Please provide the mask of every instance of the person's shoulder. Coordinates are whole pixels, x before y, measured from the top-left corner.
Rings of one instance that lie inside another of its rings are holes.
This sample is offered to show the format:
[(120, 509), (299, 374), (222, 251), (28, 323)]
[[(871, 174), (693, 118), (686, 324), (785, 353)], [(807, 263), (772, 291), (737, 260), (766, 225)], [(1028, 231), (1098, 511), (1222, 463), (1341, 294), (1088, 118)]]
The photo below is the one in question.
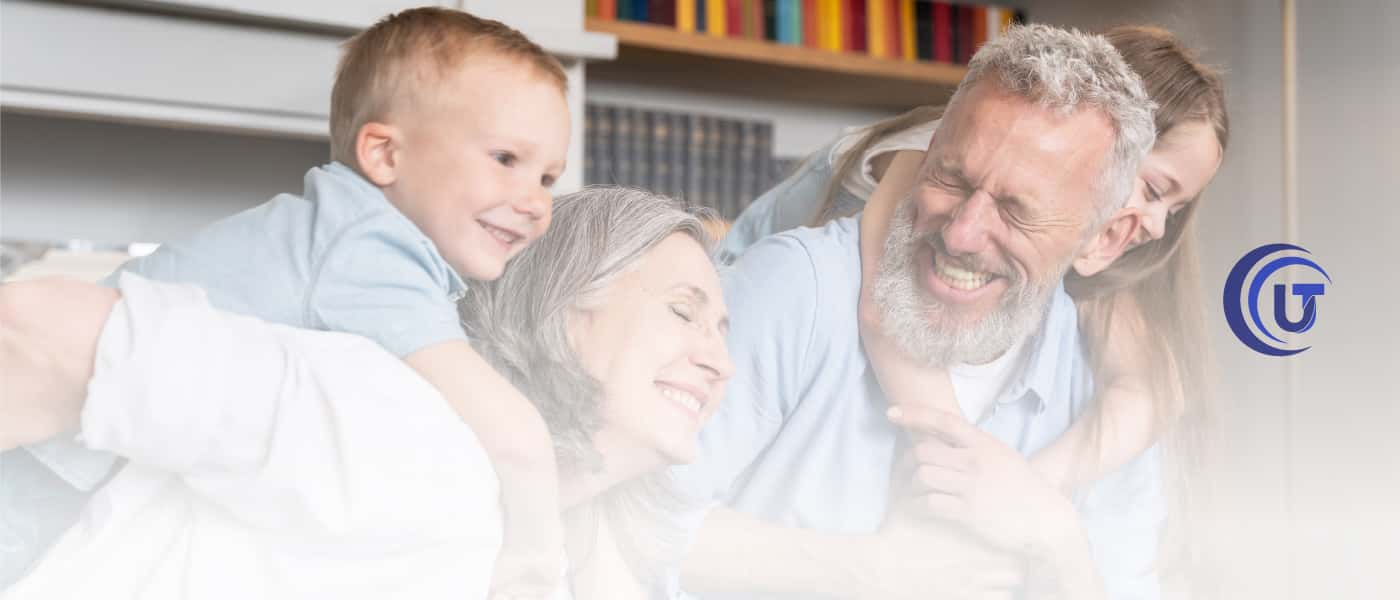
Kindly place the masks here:
[(822, 271), (830, 273), (832, 268), (844, 273), (852, 267), (859, 269), (859, 246), (860, 222), (858, 216), (836, 219), (818, 227), (801, 227), (779, 234), (780, 237), (787, 237), (796, 245), (801, 247), (814, 263), (821, 266)]
[(722, 276), (731, 304), (737, 301), (780, 302), (794, 308), (793, 303), (805, 303), (820, 311), (841, 310), (858, 299), (860, 279), (859, 244), (859, 222), (857, 218), (838, 219), (821, 227), (793, 229), (764, 238), (750, 248), (733, 264), (722, 269)]

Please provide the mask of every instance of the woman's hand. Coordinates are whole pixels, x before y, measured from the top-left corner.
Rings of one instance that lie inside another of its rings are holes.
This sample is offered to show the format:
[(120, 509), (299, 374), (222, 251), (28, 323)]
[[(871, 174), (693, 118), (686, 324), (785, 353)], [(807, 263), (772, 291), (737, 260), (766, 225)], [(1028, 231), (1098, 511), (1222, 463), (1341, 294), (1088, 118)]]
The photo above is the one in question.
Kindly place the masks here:
[(958, 415), (923, 406), (904, 406), (890, 409), (890, 418), (894, 423), (907, 429), (915, 441), (912, 452), (915, 462), (911, 493), (914, 506), (927, 516), (962, 524), (993, 546), (1032, 558), (1052, 557), (1065, 546), (1083, 537), (1074, 507), (1015, 450), (976, 428)]
[(107, 317), (120, 295), (115, 290), (77, 281), (53, 278), (0, 285), (0, 415), (0, 451), (40, 441), (77, 426), (86, 394), (87, 385), (92, 376), (98, 338)]

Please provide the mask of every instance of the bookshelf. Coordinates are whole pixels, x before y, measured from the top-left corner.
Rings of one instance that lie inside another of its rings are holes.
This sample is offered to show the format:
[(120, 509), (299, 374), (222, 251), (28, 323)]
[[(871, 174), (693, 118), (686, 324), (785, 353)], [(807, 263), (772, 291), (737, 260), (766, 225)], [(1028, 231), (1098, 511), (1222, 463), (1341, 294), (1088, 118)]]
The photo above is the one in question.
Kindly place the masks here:
[(946, 101), (966, 72), (965, 66), (944, 63), (903, 61), (749, 39), (680, 32), (661, 25), (589, 17), (584, 24), (587, 31), (616, 35), (619, 51), (614, 61), (593, 63), (588, 66), (589, 78), (652, 82), (657, 84), (712, 90), (806, 102), (872, 107), (900, 111), (919, 105)]

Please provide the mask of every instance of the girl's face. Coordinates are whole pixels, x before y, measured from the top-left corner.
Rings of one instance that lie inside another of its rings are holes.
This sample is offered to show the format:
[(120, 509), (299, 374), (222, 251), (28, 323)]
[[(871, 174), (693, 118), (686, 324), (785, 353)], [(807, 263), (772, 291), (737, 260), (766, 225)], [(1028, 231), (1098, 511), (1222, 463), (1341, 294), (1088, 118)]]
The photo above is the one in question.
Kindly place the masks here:
[(1192, 121), (1177, 125), (1161, 136), (1141, 164), (1135, 190), (1127, 205), (1127, 209), (1137, 211), (1141, 216), (1141, 225), (1131, 247), (1162, 238), (1171, 219), (1199, 196), (1218, 170), (1223, 155), (1213, 127), (1205, 121)]
[(586, 371), (601, 384), (603, 428), (594, 435), (595, 447), (606, 454), (624, 452), (640, 457), (646, 463), (673, 464), (692, 462), (698, 451), (698, 432), (719, 405), (733, 368), (725, 343), (728, 321), (720, 281), (703, 247), (684, 233), (674, 233), (648, 252), (627, 271), (608, 284), (595, 306), (575, 313), (570, 328), (571, 339)]

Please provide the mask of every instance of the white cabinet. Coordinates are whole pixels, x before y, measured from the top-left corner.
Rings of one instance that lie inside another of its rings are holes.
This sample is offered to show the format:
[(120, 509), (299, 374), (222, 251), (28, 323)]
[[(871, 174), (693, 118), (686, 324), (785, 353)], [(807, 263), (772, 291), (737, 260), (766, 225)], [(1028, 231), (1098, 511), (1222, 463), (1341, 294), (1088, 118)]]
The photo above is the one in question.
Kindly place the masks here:
[(143, 7), (176, 12), (286, 21), (353, 29), (359, 29), (369, 26), (386, 14), (418, 6), (433, 5), (457, 8), (459, 3), (455, 0), (363, 0), (355, 1), (333, 0), (103, 0), (103, 4)]

